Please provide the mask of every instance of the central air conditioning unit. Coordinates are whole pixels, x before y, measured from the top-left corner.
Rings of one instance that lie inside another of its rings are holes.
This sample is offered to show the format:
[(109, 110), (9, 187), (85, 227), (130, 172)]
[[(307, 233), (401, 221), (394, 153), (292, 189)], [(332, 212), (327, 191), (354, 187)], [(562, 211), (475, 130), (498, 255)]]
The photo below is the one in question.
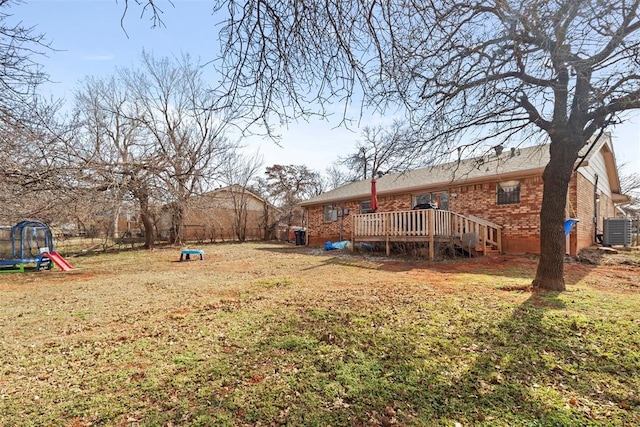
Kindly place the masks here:
[(603, 243), (605, 246), (620, 245), (629, 246), (632, 242), (632, 222), (631, 218), (606, 218), (604, 221), (604, 226)]

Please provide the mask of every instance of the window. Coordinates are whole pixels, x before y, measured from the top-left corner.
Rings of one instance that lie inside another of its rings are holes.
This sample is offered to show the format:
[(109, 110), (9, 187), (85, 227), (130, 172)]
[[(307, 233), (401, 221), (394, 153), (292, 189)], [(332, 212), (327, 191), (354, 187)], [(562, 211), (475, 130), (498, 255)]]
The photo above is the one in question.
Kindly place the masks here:
[(520, 203), (520, 181), (506, 181), (508, 182), (497, 183), (497, 204), (499, 205), (516, 204)]
[(323, 213), (324, 221), (326, 222), (337, 221), (337, 210), (333, 208), (333, 205), (326, 205), (324, 206), (323, 207)]
[(419, 204), (426, 204), (431, 202), (431, 195), (432, 194), (428, 193), (427, 194), (423, 194), (417, 195), (412, 196), (412, 207)]
[(444, 210), (449, 210), (449, 195), (448, 191), (440, 191), (442, 192), (437, 192), (420, 194), (412, 196), (412, 208), (419, 204), (433, 204), (436, 208)]
[(362, 201), (360, 204), (360, 212), (361, 214), (368, 213), (372, 213), (373, 211), (371, 208), (371, 200), (366, 200), (368, 201)]

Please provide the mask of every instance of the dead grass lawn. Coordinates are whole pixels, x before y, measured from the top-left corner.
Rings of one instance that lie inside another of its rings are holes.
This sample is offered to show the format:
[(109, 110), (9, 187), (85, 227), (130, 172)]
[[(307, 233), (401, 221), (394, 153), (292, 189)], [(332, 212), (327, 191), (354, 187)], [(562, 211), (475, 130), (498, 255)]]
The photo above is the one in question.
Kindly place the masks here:
[(178, 248), (68, 258), (78, 270), (0, 275), (0, 425), (128, 425), (454, 425), (617, 425), (640, 425), (640, 280), (638, 266), (566, 264), (568, 291), (561, 294), (532, 294), (528, 287), (535, 270), (536, 259), (500, 256), (433, 262), (378, 258), (276, 244), (205, 245), (205, 261), (178, 262)]

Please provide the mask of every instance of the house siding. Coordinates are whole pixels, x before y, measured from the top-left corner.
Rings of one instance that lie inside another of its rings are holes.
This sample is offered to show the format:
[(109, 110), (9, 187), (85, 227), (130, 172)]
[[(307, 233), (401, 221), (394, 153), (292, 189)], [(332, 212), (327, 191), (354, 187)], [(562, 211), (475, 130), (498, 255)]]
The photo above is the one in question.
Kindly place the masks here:
[[(614, 217), (615, 215), (615, 205), (612, 199), (604, 192), (598, 191), (599, 202), (597, 204), (597, 212), (594, 216), (594, 192), (595, 186), (583, 176), (579, 175), (577, 180), (578, 210), (577, 218), (581, 220), (578, 226), (578, 251), (583, 248), (595, 244), (595, 233), (602, 234), (604, 219)], [(596, 227), (596, 219), (597, 221), (597, 230)]]
[(611, 197), (611, 184), (609, 180), (609, 173), (608, 175), (606, 164), (602, 150), (601, 150), (592, 156), (587, 165), (581, 167), (580, 171), (584, 178), (593, 185), (595, 185), (597, 175), (598, 190), (605, 193), (609, 197)]
[[(570, 203), (567, 209), (569, 215), (580, 220), (576, 227), (575, 241), (571, 242), (571, 255), (576, 255), (581, 249), (594, 245), (596, 232), (602, 234), (604, 218), (615, 217), (615, 204), (612, 199), (611, 188), (602, 153), (597, 153), (587, 166), (580, 168), (580, 172), (572, 180), (570, 191)], [(594, 213), (594, 203), (596, 176), (598, 187), (597, 193), (599, 198), (597, 205), (597, 212)]]
[(578, 174), (572, 183), (575, 190), (575, 201), (573, 205), (569, 207), (569, 215), (580, 220), (576, 227), (577, 240), (575, 250), (572, 246), (572, 254), (577, 253), (580, 248), (591, 246), (594, 242), (595, 234), (594, 213), (593, 209), (594, 191), (594, 186), (583, 174)]
[[(442, 171), (433, 170), (438, 176), (434, 178), (421, 169), (415, 174), (405, 177), (399, 176), (393, 181), (385, 183), (389, 193), (378, 194), (379, 212), (411, 210), (412, 196), (430, 192), (449, 191), (449, 210), (462, 215), (478, 217), (501, 226), (502, 252), (514, 254), (540, 253), (540, 213), (543, 195), (542, 167), (531, 168), (516, 172), (517, 167), (525, 168), (540, 163), (532, 155), (546, 152), (539, 150), (526, 155), (504, 158), (505, 165), (516, 162), (507, 173), (496, 173), (487, 167), (487, 175), (483, 180), (451, 182), (448, 186), (439, 181), (430, 185), (431, 179), (441, 179)], [(614, 193), (619, 185), (612, 148), (605, 144), (599, 150), (588, 155), (585, 162), (572, 176), (568, 190), (565, 218), (577, 218), (581, 220), (567, 238), (566, 252), (575, 255), (583, 248), (594, 245), (595, 235), (602, 233), (603, 219), (615, 216)], [(309, 213), (309, 242), (313, 245), (324, 244), (327, 240), (350, 239), (352, 226), (351, 215), (346, 216), (340, 220), (327, 223), (322, 220), (322, 205), (306, 205)], [(520, 184), (520, 203), (498, 205), (497, 200), (497, 190), (499, 182), (517, 180)], [(349, 191), (358, 192), (360, 198), (338, 203), (340, 208), (348, 208), (351, 213), (358, 213), (360, 201), (365, 200), (362, 195), (368, 182), (362, 181), (335, 192), (336, 200), (345, 200)], [(407, 190), (403, 192), (396, 182), (407, 179)], [(594, 196), (596, 181), (599, 201), (594, 213)], [(330, 204), (331, 193), (318, 203)], [(379, 179), (379, 190), (385, 187), (380, 185), (386, 177)]]

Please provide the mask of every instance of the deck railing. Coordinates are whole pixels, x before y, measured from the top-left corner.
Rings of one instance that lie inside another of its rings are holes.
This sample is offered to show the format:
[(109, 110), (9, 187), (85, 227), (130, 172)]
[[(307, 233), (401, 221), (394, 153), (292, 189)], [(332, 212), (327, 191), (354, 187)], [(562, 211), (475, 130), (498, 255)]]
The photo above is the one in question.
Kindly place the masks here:
[(478, 248), (491, 248), (501, 253), (501, 226), (476, 217), (463, 215), (450, 211), (433, 209), (423, 210), (396, 211), (353, 215), (353, 241), (428, 241), (432, 242), (437, 238), (446, 238), (455, 239), (469, 233), (474, 233), (477, 238)]

